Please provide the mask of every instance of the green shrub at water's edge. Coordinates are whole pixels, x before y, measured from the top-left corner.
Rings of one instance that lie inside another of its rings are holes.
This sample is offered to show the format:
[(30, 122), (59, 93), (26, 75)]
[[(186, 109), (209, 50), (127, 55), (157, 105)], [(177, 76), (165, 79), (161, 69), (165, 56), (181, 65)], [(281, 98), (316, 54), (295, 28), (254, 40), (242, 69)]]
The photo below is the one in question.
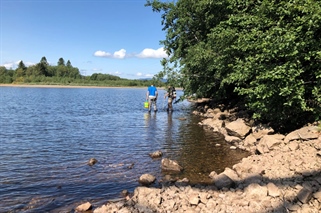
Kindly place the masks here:
[(289, 1), (285, 0), (275, 1), (223, 0), (211, 1), (205, 0), (191, 1), (181, 0), (164, 2), (159, 0), (147, 0), (146, 6), (151, 6), (153, 11), (161, 13), (163, 28), (166, 33), (166, 39), (160, 42), (171, 57), (162, 61), (163, 69), (158, 76), (168, 76), (170, 80), (178, 80), (187, 97), (195, 94), (198, 97), (209, 98), (229, 106), (241, 103), (256, 121), (268, 123), (276, 130), (289, 131), (301, 127), (307, 123), (320, 120), (321, 110), (321, 39), (320, 35), (321, 17), (321, 5), (319, 1)]

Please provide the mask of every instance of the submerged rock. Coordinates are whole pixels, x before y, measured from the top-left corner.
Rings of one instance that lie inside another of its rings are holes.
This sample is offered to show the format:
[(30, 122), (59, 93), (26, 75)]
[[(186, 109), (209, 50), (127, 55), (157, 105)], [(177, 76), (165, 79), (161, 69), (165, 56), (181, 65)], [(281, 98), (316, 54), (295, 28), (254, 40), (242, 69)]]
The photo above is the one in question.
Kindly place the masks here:
[(178, 164), (177, 161), (171, 160), (167, 158), (163, 158), (165, 159), (162, 159), (161, 164), (161, 168), (166, 171), (172, 171), (179, 172), (183, 170), (183, 167)]
[(92, 158), (88, 161), (88, 165), (91, 166), (92, 166), (98, 162), (98, 160), (94, 158)]

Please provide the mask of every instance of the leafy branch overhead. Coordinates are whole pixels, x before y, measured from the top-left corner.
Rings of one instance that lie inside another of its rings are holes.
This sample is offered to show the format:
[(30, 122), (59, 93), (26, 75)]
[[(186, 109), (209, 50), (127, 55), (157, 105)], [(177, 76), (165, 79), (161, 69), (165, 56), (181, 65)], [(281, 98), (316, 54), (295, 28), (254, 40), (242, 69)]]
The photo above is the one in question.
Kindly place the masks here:
[(239, 0), (179, 0), (165, 3), (157, 0), (148, 0), (145, 5), (152, 7), (153, 11), (162, 13), (163, 30), (166, 31), (166, 39), (161, 42), (171, 57), (163, 62), (164, 68), (161, 76), (167, 76), (169, 80), (173, 77), (178, 79), (186, 94), (212, 98), (216, 100), (242, 100), (247, 108), (253, 113), (253, 118), (271, 122), (280, 127), (293, 124), (293, 128), (304, 123), (320, 119), (321, 115), (321, 36), (321, 3), (316, 0), (304, 0), (300, 1), (288, 0), (263, 0), (259, 1)]

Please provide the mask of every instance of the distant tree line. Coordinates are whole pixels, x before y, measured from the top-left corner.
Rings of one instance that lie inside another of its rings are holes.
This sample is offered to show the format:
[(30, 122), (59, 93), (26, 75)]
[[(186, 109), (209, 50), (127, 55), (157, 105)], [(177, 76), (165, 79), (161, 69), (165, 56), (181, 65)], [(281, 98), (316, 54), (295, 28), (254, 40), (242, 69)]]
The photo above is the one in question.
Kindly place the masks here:
[(123, 86), (136, 87), (147, 86), (153, 83), (158, 86), (163, 86), (164, 83), (161, 81), (156, 79), (142, 80), (133, 80), (121, 78), (118, 76), (111, 75), (109, 74), (95, 73), (90, 76), (84, 76), (80, 73), (78, 68), (72, 66), (71, 62), (68, 59), (67, 63), (63, 58), (59, 58), (56, 66), (49, 65), (47, 61), (46, 57), (42, 57), (39, 63), (28, 67), (24, 64), (22, 60), (19, 62), (18, 66), (15, 70), (0, 66), (0, 83), (5, 84), (28, 84), (63, 85), (106, 86)]

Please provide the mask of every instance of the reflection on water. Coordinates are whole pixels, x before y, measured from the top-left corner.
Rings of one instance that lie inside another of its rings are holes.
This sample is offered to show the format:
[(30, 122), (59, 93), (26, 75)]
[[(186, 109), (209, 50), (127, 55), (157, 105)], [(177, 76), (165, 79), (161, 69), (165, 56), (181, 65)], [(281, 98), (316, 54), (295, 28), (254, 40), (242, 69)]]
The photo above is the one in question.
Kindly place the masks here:
[[(166, 158), (176, 160), (184, 167), (184, 171), (176, 176), (180, 178), (186, 177), (193, 183), (205, 183), (209, 181), (208, 176), (211, 171), (221, 172), (226, 167), (230, 167), (248, 154), (238, 150), (231, 150), (219, 135), (214, 135), (212, 131), (198, 125), (200, 118), (191, 114), (191, 105), (187, 102), (182, 102), (174, 105), (175, 112), (169, 114), (162, 106), (166, 105), (165, 100), (159, 100), (158, 105), (159, 112), (149, 112), (142, 106), (145, 99), (146, 89), (124, 89), (102, 88), (98, 89), (52, 88), (20, 88), (0, 87), (0, 109), (1, 113), (0, 128), (0, 144), (1, 148), (0, 163), (0, 211), (9, 212), (57, 212), (74, 208), (76, 204), (88, 200), (96, 206), (101, 204), (108, 199), (118, 197), (123, 189), (133, 191), (138, 185), (137, 179), (144, 173), (154, 174), (159, 181), (164, 174), (160, 167), (160, 159), (151, 159), (148, 154), (157, 150), (161, 150)], [(87, 166), (88, 159), (95, 157), (99, 161), (93, 166)], [(160, 97), (164, 95), (165, 91), (159, 89)], [(178, 91), (176, 95), (180, 96), (182, 92)]]

